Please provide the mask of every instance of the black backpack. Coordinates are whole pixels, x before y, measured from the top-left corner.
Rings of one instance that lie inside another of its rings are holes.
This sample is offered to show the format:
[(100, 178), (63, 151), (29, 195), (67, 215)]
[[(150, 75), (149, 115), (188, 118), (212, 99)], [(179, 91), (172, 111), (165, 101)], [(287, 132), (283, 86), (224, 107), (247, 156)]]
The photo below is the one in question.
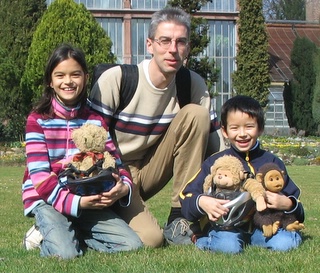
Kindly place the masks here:
[[(122, 76), (120, 90), (120, 103), (117, 112), (119, 112), (125, 108), (129, 103), (134, 95), (138, 84), (139, 74), (137, 65), (127, 64), (109, 64), (103, 63), (95, 66), (93, 73), (91, 89), (103, 72), (112, 67), (120, 65), (122, 72)], [(176, 83), (177, 95), (179, 102), (180, 108), (191, 102), (191, 79), (190, 72), (186, 67), (181, 67), (176, 75)]]

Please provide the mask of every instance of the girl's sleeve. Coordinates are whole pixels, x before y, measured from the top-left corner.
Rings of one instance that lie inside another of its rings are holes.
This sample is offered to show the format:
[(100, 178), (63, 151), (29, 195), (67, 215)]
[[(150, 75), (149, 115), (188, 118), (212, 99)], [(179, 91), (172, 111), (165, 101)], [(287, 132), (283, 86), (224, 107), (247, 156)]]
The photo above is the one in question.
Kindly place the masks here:
[(77, 217), (79, 213), (79, 205), (80, 197), (70, 193), (68, 190), (59, 185), (58, 176), (63, 167), (63, 165), (57, 161), (55, 162), (51, 162), (49, 156), (49, 152), (43, 128), (39, 125), (38, 120), (29, 115), (27, 122), (26, 129), (26, 146), (27, 166), (34, 190), (41, 199), (52, 206), (58, 211), (65, 214), (75, 216)]

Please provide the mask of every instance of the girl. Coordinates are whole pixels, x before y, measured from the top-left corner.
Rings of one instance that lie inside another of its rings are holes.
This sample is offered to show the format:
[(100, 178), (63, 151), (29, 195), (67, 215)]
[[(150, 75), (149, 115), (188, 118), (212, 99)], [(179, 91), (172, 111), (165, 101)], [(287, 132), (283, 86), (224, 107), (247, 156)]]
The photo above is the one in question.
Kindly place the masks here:
[[(27, 166), (23, 181), (23, 193), (24, 215), (35, 217), (37, 229), (31, 229), (43, 238), (40, 247), (42, 256), (57, 256), (63, 259), (67, 259), (82, 255), (83, 251), (79, 244), (83, 242), (90, 248), (103, 252), (127, 251), (139, 248), (142, 244), (135, 232), (117, 215), (112, 211), (112, 206), (116, 201), (123, 206), (128, 206), (131, 200), (132, 182), (128, 172), (124, 168), (110, 136), (106, 144), (106, 149), (115, 157), (119, 170), (119, 175), (113, 174), (118, 183), (110, 192), (89, 196), (78, 196), (73, 194), (59, 184), (58, 176), (65, 168), (72, 155), (79, 152), (71, 138), (71, 131), (87, 123), (92, 123), (108, 129), (102, 117), (88, 109), (86, 105), (87, 96), (86, 85), (88, 78), (88, 72), (85, 57), (82, 51), (64, 43), (56, 49), (49, 59), (45, 70), (44, 81), (45, 87), (43, 95), (28, 117), (26, 125), (26, 144)], [(26, 242), (33, 237), (30, 236), (24, 240)]]

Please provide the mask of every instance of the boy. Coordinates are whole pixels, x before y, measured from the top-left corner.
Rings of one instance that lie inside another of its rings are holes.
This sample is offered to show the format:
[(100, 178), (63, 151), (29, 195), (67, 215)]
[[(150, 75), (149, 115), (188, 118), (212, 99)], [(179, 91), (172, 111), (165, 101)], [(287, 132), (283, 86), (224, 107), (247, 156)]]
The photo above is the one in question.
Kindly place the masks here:
[[(230, 200), (223, 200), (214, 198), (203, 193), (203, 185), (205, 177), (210, 173), (210, 168), (216, 159), (226, 154), (238, 157), (242, 162), (246, 171), (256, 172), (261, 166), (267, 162), (274, 162), (287, 174), (284, 163), (276, 156), (260, 148), (258, 137), (263, 133), (264, 127), (264, 115), (263, 110), (257, 101), (250, 97), (238, 95), (227, 101), (223, 106), (221, 112), (221, 127), (223, 136), (230, 142), (231, 148), (215, 154), (205, 160), (197, 175), (188, 183), (180, 195), (180, 199), (182, 207), (182, 213), (187, 220), (196, 222), (206, 214), (210, 221), (215, 222), (222, 216), (227, 214), (229, 210), (224, 205)], [(242, 251), (245, 244), (250, 241), (246, 239), (248, 235), (244, 229), (238, 228), (234, 228), (230, 230), (221, 230), (212, 227), (205, 236), (198, 239), (195, 244), (199, 248), (205, 250), (226, 252), (229, 253), (238, 253)], [(285, 186), (279, 194), (266, 191), (267, 207), (283, 211), (294, 214), (300, 222), (304, 222), (304, 211), (302, 205), (298, 199), (301, 192), (288, 175), (285, 175)], [(255, 229), (251, 235), (251, 245), (256, 245), (274, 250), (285, 251), (297, 247), (301, 242), (301, 235), (297, 232), (291, 232), (281, 229), (271, 238), (267, 238), (263, 236), (262, 231)]]

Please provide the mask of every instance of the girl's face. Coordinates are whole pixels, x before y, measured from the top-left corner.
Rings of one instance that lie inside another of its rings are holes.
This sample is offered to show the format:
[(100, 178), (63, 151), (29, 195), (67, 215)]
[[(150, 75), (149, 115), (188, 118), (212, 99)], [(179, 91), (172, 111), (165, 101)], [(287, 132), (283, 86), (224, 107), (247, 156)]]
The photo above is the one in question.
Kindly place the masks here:
[(228, 139), (233, 146), (238, 150), (242, 152), (246, 152), (250, 150), (255, 144), (258, 138), (261, 134), (260, 130), (259, 130), (256, 118), (252, 118), (247, 114), (240, 111), (233, 111), (228, 113), (227, 118), (227, 126), (222, 128), (222, 132), (224, 137)]
[(78, 98), (85, 86), (88, 76), (89, 75), (85, 74), (82, 68), (78, 62), (71, 58), (68, 59), (61, 62), (56, 66), (52, 72), (51, 76), (51, 80), (50, 87), (53, 88), (56, 95), (59, 100), (65, 105), (69, 107), (75, 106), (78, 102)]

